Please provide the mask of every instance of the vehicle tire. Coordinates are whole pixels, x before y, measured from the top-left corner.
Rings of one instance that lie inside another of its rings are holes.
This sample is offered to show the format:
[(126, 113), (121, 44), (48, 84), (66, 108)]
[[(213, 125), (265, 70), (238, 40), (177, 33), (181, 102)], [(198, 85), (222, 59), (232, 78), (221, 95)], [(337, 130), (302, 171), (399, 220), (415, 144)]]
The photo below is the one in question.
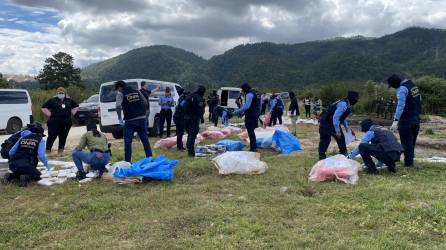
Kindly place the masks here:
[(22, 121), (18, 118), (14, 118), (16, 117), (12, 118), (11, 118), (8, 120), (6, 130), (8, 134), (13, 134), (21, 130), (23, 125)]
[(112, 132), (112, 134), (113, 138), (118, 139), (122, 139), (123, 137), (123, 130), (116, 130)]
[(149, 132), (150, 136), (158, 136), (160, 132), (159, 128), (160, 124), (160, 120), (159, 116), (156, 116), (154, 119), (153, 125), (152, 128), (149, 129)]

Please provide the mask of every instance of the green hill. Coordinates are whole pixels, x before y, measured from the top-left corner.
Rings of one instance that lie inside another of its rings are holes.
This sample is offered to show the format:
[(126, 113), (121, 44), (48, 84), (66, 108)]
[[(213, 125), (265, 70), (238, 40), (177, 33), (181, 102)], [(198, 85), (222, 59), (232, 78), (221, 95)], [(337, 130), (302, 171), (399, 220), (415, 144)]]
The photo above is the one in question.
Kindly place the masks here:
[(446, 30), (419, 28), (414, 27), (406, 29), (396, 33), (377, 38), (365, 38), (360, 36), (351, 38), (341, 38), (295, 44), (277, 44), (265, 42), (238, 46), (208, 60), (203, 59), (190, 52), (167, 46), (154, 46), (135, 49), (121, 55), (87, 67), (82, 72), (83, 80), (101, 82), (112, 80), (137, 77), (180, 82), (187, 85), (194, 84), (232, 85), (245, 81), (253, 82), (259, 87), (286, 86), (299, 86), (348, 81), (382, 80), (392, 73), (401, 73), (414, 77), (429, 75), (446, 78)]

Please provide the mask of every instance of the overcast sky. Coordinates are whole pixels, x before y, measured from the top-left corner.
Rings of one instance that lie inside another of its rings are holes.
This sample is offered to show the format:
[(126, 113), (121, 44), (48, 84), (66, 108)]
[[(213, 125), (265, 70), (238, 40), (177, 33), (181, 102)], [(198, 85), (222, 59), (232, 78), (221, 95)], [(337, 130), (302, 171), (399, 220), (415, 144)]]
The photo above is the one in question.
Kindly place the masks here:
[(361, 35), (371, 37), (392, 33), (411, 26), (446, 28), (446, 0), (279, 0), (112, 0), (0, 0), (0, 73), (35, 74), (41, 69), (45, 58), (59, 51), (64, 51), (74, 55), (76, 66), (83, 67), (91, 63), (108, 58), (138, 47), (157, 44), (170, 45), (191, 51), (205, 58), (219, 54), (239, 44), (267, 41), (279, 43), (295, 43), (344, 36)]

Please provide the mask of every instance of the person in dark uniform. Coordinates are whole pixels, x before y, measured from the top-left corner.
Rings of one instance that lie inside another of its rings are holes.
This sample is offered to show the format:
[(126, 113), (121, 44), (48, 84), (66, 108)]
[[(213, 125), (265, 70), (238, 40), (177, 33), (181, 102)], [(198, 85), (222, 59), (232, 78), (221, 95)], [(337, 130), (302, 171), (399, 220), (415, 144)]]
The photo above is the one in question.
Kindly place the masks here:
[(350, 130), (348, 123), (346, 119), (351, 112), (351, 107), (357, 103), (359, 99), (359, 93), (354, 91), (348, 91), (347, 97), (336, 102), (330, 105), (327, 110), (322, 113), (320, 119), (320, 126), (319, 130), (320, 136), (320, 140), (318, 149), (319, 155), (319, 159), (321, 160), (326, 158), (326, 152), (328, 148), (331, 141), (331, 137), (334, 137), (338, 145), (341, 154), (345, 155), (347, 154), (347, 150), (343, 132), (341, 126), (341, 122), (347, 131)]
[(175, 102), (171, 94), (170, 88), (166, 86), (165, 90), (165, 94), (164, 95), (159, 97), (159, 105), (161, 106), (160, 117), (160, 125), (159, 130), (160, 132), (159, 137), (161, 138), (163, 137), (164, 125), (165, 121), (166, 123), (166, 131), (167, 137), (170, 137), (171, 126), (172, 116), (172, 107), (174, 107)]
[(256, 136), (254, 131), (258, 126), (258, 120), (261, 110), (261, 100), (257, 95), (255, 90), (251, 88), (252, 87), (246, 82), (242, 84), (241, 88), (245, 96), (246, 103), (232, 114), (236, 115), (240, 115), (238, 116), (245, 115), (245, 126), (247, 130), (250, 142), (250, 151), (255, 152), (257, 151)]
[(307, 96), (304, 100), (305, 113), (305, 117), (307, 118), (311, 118), (311, 100), (310, 96)]
[(44, 131), (40, 123), (34, 123), (32, 127), (27, 130), (22, 131), (20, 139), (14, 144), (9, 153), (9, 168), (12, 173), (5, 174), (5, 180), (8, 182), (19, 180), (20, 186), (27, 186), (29, 182), (41, 180), (40, 179), (41, 172), (37, 169), (38, 160), (40, 160), (50, 172), (51, 168), (45, 154), (45, 148)]
[(361, 127), (361, 131), (365, 133), (361, 140), (359, 145), (353, 149), (351, 153), (348, 157), (350, 159), (354, 159), (359, 154), (360, 154), (366, 167), (366, 172), (370, 174), (374, 174), (378, 173), (377, 169), (372, 157), (376, 158), (379, 162), (387, 165), (389, 172), (396, 173), (395, 162), (399, 161), (403, 148), (394, 135), (389, 131), (374, 125), (373, 121), (369, 119), (365, 119), (360, 123)]
[(384, 112), (384, 98), (382, 96), (378, 96), (380, 97), (377, 97), (376, 102), (376, 115), (378, 118), (383, 116)]
[(147, 101), (147, 110), (146, 114), (147, 120), (147, 126), (150, 127), (149, 121), (150, 111), (150, 99), (148, 99), (152, 96), (152, 92), (154, 92), (158, 90), (159, 86), (158, 86), (152, 91), (148, 89), (148, 84), (144, 81), (141, 82), (141, 87), (139, 91), (141, 92), (146, 99)]
[(204, 124), (204, 117), (203, 117), (205, 110), (204, 95), (206, 90), (204, 86), (199, 86), (197, 91), (187, 96), (185, 100), (185, 128), (188, 134), (187, 141), (187, 146), (188, 154), (191, 158), (195, 156), (195, 140), (199, 131), (200, 121)]
[(184, 146), (183, 145), (183, 140), (182, 140), (184, 133), (185, 126), (184, 113), (185, 98), (188, 93), (185, 92), (181, 87), (178, 91), (179, 97), (178, 101), (173, 117), (176, 128), (177, 144), (177, 150), (181, 151), (185, 150)]
[(390, 129), (393, 132), (399, 131), (401, 143), (404, 149), (404, 167), (413, 167), (414, 161), (413, 163), (416, 142), (420, 127), (421, 103), (421, 96), (418, 88), (412, 81), (407, 79), (403, 80), (397, 75), (392, 75), (387, 80), (389, 87), (397, 89), (397, 105), (394, 117), (394, 120)]
[(42, 105), (42, 111), (48, 118), (47, 124), (48, 130), (48, 138), (46, 146), (46, 150), (50, 152), (55, 141), (58, 136), (59, 139), (58, 151), (59, 153), (63, 152), (66, 142), (67, 137), (69, 133), (72, 123), (71, 116), (76, 114), (78, 110), (79, 105), (74, 101), (66, 95), (66, 90), (62, 87), (58, 87), (56, 96), (50, 99)]
[(297, 125), (296, 124), (298, 117), (299, 119), (300, 114), (298, 105), (298, 101), (296, 97), (294, 92), (290, 91), (292, 92), (289, 92), (289, 96), (291, 101), (289, 107), (289, 114), (291, 121), (291, 131), (294, 136), (296, 136)]
[(387, 101), (385, 106), (384, 119), (387, 119), (388, 115), (389, 115), (390, 118), (393, 118), (394, 105), (394, 101), (393, 97), (389, 97)]
[(322, 102), (318, 97), (314, 97), (313, 106), (313, 112), (316, 118), (318, 118), (320, 114), (322, 106)]
[(214, 108), (218, 106), (219, 104), (219, 97), (216, 90), (213, 90), (211, 95), (208, 96), (208, 100), (207, 102), (209, 109), (209, 120), (210, 122), (213, 121)]
[(222, 125), (223, 127), (227, 127), (229, 124), (229, 120), (231, 117), (230, 112), (225, 108), (221, 106), (216, 106), (214, 109), (213, 117), (213, 121), (215, 128), (216, 126), (217, 128), (219, 116), (222, 120)]
[[(124, 141), (125, 161), (131, 162), (132, 150), (132, 141), (134, 132), (137, 132), (140, 139), (143, 145), (146, 157), (152, 156), (150, 144), (148, 140), (147, 125), (146, 112), (147, 106), (147, 102), (144, 96), (139, 91), (127, 86), (124, 81), (117, 81), (114, 86), (117, 91), (116, 100), (116, 109), (120, 125), (124, 127)], [(122, 117), (122, 112), (124, 113), (124, 117)]]

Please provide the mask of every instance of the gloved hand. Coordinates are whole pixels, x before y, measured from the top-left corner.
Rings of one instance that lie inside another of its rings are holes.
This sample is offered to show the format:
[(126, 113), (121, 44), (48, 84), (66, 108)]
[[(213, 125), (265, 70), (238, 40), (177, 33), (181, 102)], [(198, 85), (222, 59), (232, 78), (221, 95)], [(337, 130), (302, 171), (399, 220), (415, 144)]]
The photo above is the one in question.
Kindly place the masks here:
[(348, 160), (349, 159), (352, 159), (352, 157), (351, 153), (347, 155)]
[(395, 132), (398, 130), (398, 121), (393, 121), (393, 122), (390, 128), (390, 131)]
[(119, 124), (122, 126), (124, 126), (125, 123), (124, 120), (119, 120)]
[(47, 164), (46, 167), (49, 173), (51, 171), (52, 167), (50, 164)]

